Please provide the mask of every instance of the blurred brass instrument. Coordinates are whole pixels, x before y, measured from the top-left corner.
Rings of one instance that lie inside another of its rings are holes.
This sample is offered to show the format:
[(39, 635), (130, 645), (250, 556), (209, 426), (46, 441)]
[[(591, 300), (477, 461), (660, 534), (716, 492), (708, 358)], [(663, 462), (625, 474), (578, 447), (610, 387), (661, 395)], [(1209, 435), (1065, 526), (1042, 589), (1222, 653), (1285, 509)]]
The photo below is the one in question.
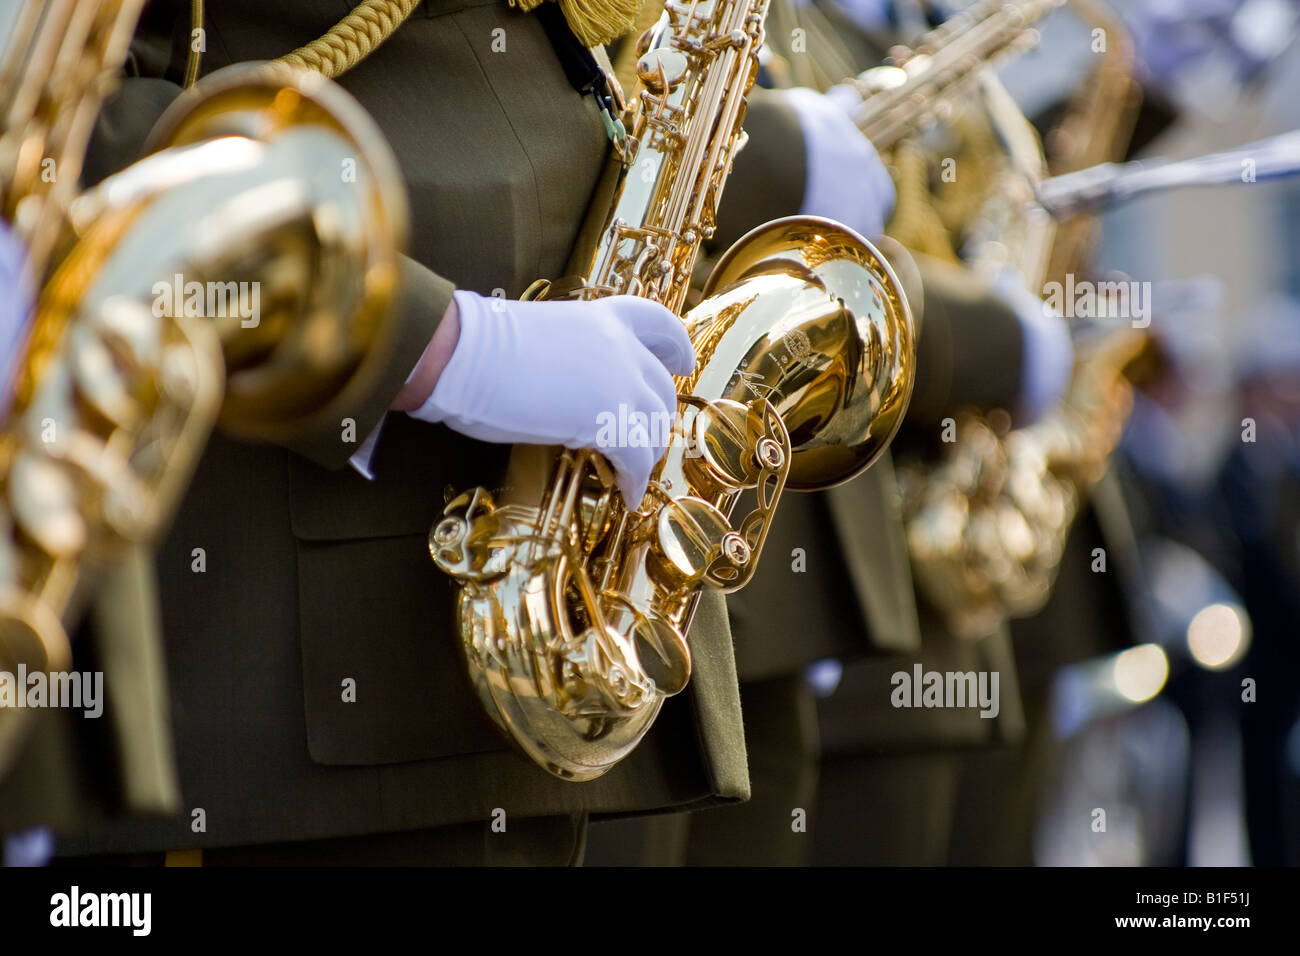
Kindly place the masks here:
[[(141, 1), (31, 0), (0, 21), (0, 212), (27, 249), (25, 276), (38, 295), (11, 409), (0, 437), (0, 671), (59, 672), (71, 662), (67, 630), (86, 604), (96, 571), (164, 532), (215, 421), (249, 438), (274, 439), (341, 418), (341, 401), (375, 372), (393, 331), (384, 318), (393, 296), (406, 224), (406, 202), (395, 162), (372, 120), (342, 90), (317, 75), (289, 68), (238, 66), (215, 73), (173, 104), (158, 126), (147, 158), (79, 194), (78, 178), (94, 119), (124, 62)], [(0, 707), (0, 773), (16, 751), (25, 710)]]
[(903, 137), (913, 134), (924, 124), (948, 116), (954, 101), (968, 91), (1000, 58), (1021, 53), (1037, 44), (1038, 36), (1031, 26), (1066, 0), (978, 0), (923, 36), (912, 49), (901, 45), (890, 48), (888, 64), (866, 70), (853, 81), (863, 100), (853, 119), (879, 152), (887, 151)]
[[(1132, 404), (1131, 388), (1122, 373), (1146, 342), (1144, 332), (1126, 324), (1114, 323), (1075, 335), (1075, 368), (1063, 402), (1035, 425), (1012, 430), (1004, 412), (962, 411), (955, 420), (955, 440), (943, 445), (939, 461), (907, 463), (898, 469), (914, 576), (920, 589), (944, 616), (953, 633), (971, 638), (985, 635), (1008, 618), (1032, 615), (1046, 603), (1074, 520), (1090, 488), (1100, 479), (1120, 438)], [(973, 267), (988, 272), (1010, 266), (1027, 289), (1039, 296), (1045, 282), (1060, 282), (1086, 268), (1096, 238), (1096, 220), (1088, 215), (1062, 216), (1060, 222), (1041, 228), (1046, 212), (1034, 198), (1044, 188), (1043, 163), (1012, 157), (1009, 167), (1021, 177), (1018, 189), (1001, 188), (988, 196), (962, 250)], [(1120, 20), (1096, 0), (1071, 0), (1071, 5), (1087, 23), (1105, 30), (1108, 49), (1094, 73), (1083, 82), (1062, 123), (1047, 136), (1051, 168), (1058, 173), (1092, 166), (1122, 155), (1130, 138), (1141, 92), (1134, 78), (1134, 48)], [(991, 87), (990, 112), (996, 123), (1007, 102)]]
[[(993, 66), (1036, 47), (1039, 37), (1034, 25), (1066, 0), (978, 0), (919, 38), (912, 47), (897, 45), (890, 49), (886, 64), (865, 70), (850, 82), (862, 100), (853, 113), (854, 121), (890, 165), (896, 182), (897, 202), (887, 233), (912, 250), (956, 262), (952, 236), (967, 229), (978, 206), (982, 222), (995, 221), (999, 239), (1010, 239), (1026, 250), (1050, 247), (1052, 223), (1047, 213), (1027, 214), (1034, 197), (1032, 183), (1046, 174), (1036, 133), (999, 84)], [(931, 181), (947, 179), (947, 172), (933, 163), (935, 131), (942, 132), (943, 156), (962, 167), (962, 186), (939, 191), (931, 188)], [(983, 249), (996, 249), (994, 242), (981, 245)]]
[[(1074, 327), (1075, 367), (1063, 402), (1037, 424), (1011, 430), (1004, 412), (961, 411), (955, 419), (955, 441), (944, 446), (940, 462), (906, 464), (899, 469), (915, 578), (927, 597), (943, 611), (954, 633), (980, 637), (1008, 618), (1031, 616), (1047, 601), (1071, 526), (1119, 442), (1133, 402), (1129, 368), (1142, 361), (1150, 346), (1147, 330), (1115, 320)], [(1247, 160), (1258, 181), (1300, 175), (1300, 134), (1288, 133), (1223, 152), (1176, 162), (1147, 160), (1116, 164), (1130, 137), (1139, 91), (1133, 79), (1131, 46), (1111, 15), (1094, 4), (1074, 1), (1092, 24), (1106, 27), (1113, 47), (1048, 140), (1055, 176), (1027, 183), (1038, 200), (1017, 205), (1009, 188), (990, 195), (965, 247), (975, 268), (1014, 267), (1030, 291), (1041, 281), (1063, 283), (1086, 270), (1096, 236), (1096, 213), (1107, 206), (1161, 190), (1239, 183)], [(1034, 232), (1025, 225), (1049, 213), (1054, 218), (1053, 239), (1046, 251), (1025, 238)], [(1097, 282), (1099, 315), (1119, 313), (1102, 297), (1114, 283)]]
[(1105, 336), (1079, 356), (1067, 393), (1059, 408), (1032, 426), (1008, 430), (1004, 414), (963, 411), (955, 418), (955, 441), (945, 445), (942, 460), (930, 463), (907, 462), (899, 471), (909, 549), (916, 584), (943, 615), (954, 635), (972, 638), (985, 636), (1007, 619), (1035, 614), (1048, 599), (1071, 526), (1091, 487), (1103, 476), (1132, 406), (1131, 389), (1122, 371), (1139, 352), (1143, 340), (1137, 330), (1125, 328)]
[[(687, 687), (692, 656), (685, 636), (702, 587), (731, 592), (750, 580), (782, 490), (820, 489), (848, 480), (868, 467), (893, 436), (910, 398), (914, 368), (912, 319), (901, 288), (887, 263), (866, 240), (833, 221), (803, 217), (774, 221), (751, 232), (722, 256), (704, 287), (704, 301), (683, 316), (697, 353), (697, 371), (679, 382), (679, 412), (668, 454), (655, 470), (644, 502), (621, 501), (608, 466), (596, 451), (516, 446), (503, 493), (495, 498), (481, 487), (453, 499), (429, 536), (432, 559), (459, 583), (458, 614), (462, 647), (473, 684), (488, 714), (524, 754), (557, 777), (583, 781), (602, 775), (630, 752), (648, 731), (665, 698)], [(701, 243), (712, 234), (719, 198), (744, 134), (740, 123), (755, 74), (768, 0), (672, 1), (639, 42), (638, 80), (623, 120), (631, 136), (611, 165), (613, 201), (592, 211), (570, 269), (577, 278), (552, 285), (551, 293), (584, 299), (615, 294), (645, 295), (680, 314)], [(747, 490), (757, 499), (738, 523), (729, 515)]]

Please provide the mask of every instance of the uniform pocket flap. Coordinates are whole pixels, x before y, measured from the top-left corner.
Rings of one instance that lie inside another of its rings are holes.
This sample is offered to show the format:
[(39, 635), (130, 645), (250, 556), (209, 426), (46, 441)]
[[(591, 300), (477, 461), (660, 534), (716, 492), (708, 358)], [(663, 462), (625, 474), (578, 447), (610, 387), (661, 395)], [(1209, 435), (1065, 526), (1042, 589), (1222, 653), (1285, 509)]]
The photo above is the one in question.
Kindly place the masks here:
[(434, 566), (421, 540), (410, 537), (380, 537), (347, 541), (306, 541), (299, 544), (298, 563), (302, 665), (309, 753), (318, 764), (378, 765), (505, 749), (505, 743), (482, 709), (464, 672), (454, 626), (455, 593), (450, 581)]

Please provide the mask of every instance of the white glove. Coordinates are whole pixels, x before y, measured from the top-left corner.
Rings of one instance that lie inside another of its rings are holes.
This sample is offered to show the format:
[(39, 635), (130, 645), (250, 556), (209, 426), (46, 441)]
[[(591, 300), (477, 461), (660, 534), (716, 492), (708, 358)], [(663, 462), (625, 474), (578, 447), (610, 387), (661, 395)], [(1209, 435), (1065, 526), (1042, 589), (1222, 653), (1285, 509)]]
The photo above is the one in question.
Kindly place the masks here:
[(801, 213), (831, 218), (841, 222), (868, 238), (880, 235), (895, 203), (895, 193), (892, 180), (871, 143), (856, 126), (849, 114), (854, 105), (852, 98), (820, 93), (808, 88), (794, 88), (785, 91), (788, 102), (799, 116), (804, 139), (806, 162), (806, 181)]
[(1008, 269), (999, 272), (993, 285), (999, 296), (1014, 310), (1022, 331), (1022, 364), (1020, 406), (1015, 417), (1017, 426), (1033, 424), (1062, 399), (1070, 382), (1074, 360), (1072, 339), (1066, 320), (1024, 286), (1018, 274)]
[(16, 376), (31, 315), (32, 297), (21, 281), (21, 268), (26, 255), (22, 244), (0, 224), (0, 421), (7, 415), (12, 397), (12, 384)]
[[(668, 428), (676, 413), (676, 388), (672, 376), (690, 375), (696, 363), (693, 347), (681, 321), (664, 307), (640, 297), (616, 296), (587, 302), (565, 301), (526, 302), (484, 297), (462, 290), (454, 294), (460, 325), (459, 339), (428, 400), (409, 414), (426, 421), (441, 422), (468, 436), (490, 442), (560, 445), (571, 448), (598, 448), (613, 465), (624, 500), (633, 508), (641, 503), (651, 471), (668, 446)], [(617, 427), (617, 422), (638, 423), (642, 414), (648, 428)]]

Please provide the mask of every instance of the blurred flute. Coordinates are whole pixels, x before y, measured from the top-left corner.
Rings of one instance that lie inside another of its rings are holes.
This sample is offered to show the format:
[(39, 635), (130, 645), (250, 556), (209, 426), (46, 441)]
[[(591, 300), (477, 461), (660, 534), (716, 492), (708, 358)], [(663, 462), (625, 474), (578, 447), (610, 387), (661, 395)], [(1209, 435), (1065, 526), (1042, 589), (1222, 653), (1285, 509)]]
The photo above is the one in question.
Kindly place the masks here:
[(1108, 162), (1044, 180), (1038, 186), (1038, 202), (1054, 216), (1060, 218), (1096, 211), (1147, 194), (1174, 188), (1217, 185), (1285, 178), (1300, 173), (1300, 131), (1292, 131), (1229, 150), (1180, 161), (1158, 160), (1138, 160), (1120, 164)]

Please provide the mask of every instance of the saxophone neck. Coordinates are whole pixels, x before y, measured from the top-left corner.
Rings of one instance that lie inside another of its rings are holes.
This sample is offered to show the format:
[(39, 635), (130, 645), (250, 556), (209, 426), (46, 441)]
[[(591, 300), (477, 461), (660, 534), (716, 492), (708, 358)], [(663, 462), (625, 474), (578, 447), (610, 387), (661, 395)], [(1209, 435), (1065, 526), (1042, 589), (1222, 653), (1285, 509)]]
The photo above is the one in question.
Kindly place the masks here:
[(878, 150), (884, 151), (931, 119), (993, 62), (1003, 57), (1019, 54), (1037, 45), (1038, 34), (1031, 26), (1066, 0), (1024, 0), (1008, 3), (1003, 0), (981, 0), (923, 36), (912, 48), (897, 46), (891, 49), (888, 64), (865, 71), (853, 83), (863, 100), (855, 115), (855, 122)]
[(577, 278), (568, 291), (583, 298), (627, 293), (652, 299), (681, 314), (700, 247), (714, 229), (717, 206), (743, 133), (741, 127), (746, 97), (756, 77), (768, 0), (704, 0), (688, 6), (669, 2), (660, 18), (638, 41), (637, 81), (624, 122), (629, 134), (624, 151), (612, 156), (589, 212), (568, 271)]

